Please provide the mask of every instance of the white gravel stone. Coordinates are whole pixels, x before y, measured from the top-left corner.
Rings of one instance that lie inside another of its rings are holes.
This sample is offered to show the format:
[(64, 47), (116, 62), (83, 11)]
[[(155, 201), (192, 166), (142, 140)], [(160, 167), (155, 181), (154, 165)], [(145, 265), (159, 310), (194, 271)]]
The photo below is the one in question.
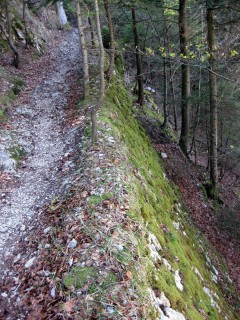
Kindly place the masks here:
[(77, 241), (73, 238), (69, 243), (67, 246), (67, 248), (72, 249), (76, 248), (77, 244)]
[(30, 268), (33, 264), (34, 260), (35, 262), (36, 257), (33, 257), (29, 259), (25, 264), (25, 268)]
[(7, 298), (8, 296), (9, 295), (5, 292), (1, 293), (1, 295), (3, 298)]
[(14, 259), (14, 263), (17, 263), (21, 258), (21, 254), (19, 253)]
[(166, 314), (166, 316), (163, 314), (162, 309), (160, 312), (161, 316), (160, 320), (186, 320), (186, 319), (183, 314), (171, 308), (165, 308), (165, 310), (164, 310)]
[(123, 251), (124, 249), (125, 248), (121, 245), (115, 244), (113, 244), (114, 247), (120, 251)]
[(20, 230), (22, 232), (24, 232), (26, 230), (26, 226), (25, 225), (21, 225)]
[(173, 221), (174, 228), (178, 231), (180, 227), (180, 223), (178, 222)]
[(0, 226), (0, 232), (3, 233), (7, 232), (8, 231), (8, 227), (6, 226)]
[(53, 227), (48, 227), (43, 230), (44, 234), (47, 234), (52, 228)]

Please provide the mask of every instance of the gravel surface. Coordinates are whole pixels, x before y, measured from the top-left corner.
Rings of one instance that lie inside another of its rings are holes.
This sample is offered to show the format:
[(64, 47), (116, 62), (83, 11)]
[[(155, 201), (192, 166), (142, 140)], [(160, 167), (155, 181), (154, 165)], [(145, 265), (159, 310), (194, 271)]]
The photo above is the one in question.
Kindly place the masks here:
[[(14, 111), (11, 123), (14, 130), (1, 132), (1, 151), (4, 156), (5, 162), (3, 169), (9, 172), (17, 182), (16, 186), (5, 194), (2, 189), (0, 204), (0, 255), (1, 271), (4, 271), (4, 262), (6, 258), (13, 250), (20, 238), (31, 229), (31, 221), (37, 218), (38, 209), (46, 203), (56, 199), (64, 190), (68, 188), (71, 182), (71, 173), (74, 168), (74, 163), (70, 155), (73, 153), (77, 145), (76, 139), (79, 139), (79, 128), (71, 127), (65, 128), (66, 114), (66, 110), (71, 86), (75, 78), (70, 76), (75, 72), (80, 72), (76, 66), (80, 66), (79, 59), (78, 33), (74, 30), (67, 33), (65, 38), (56, 50), (56, 58), (54, 62), (54, 66), (45, 79), (40, 82), (31, 93), (29, 103), (22, 105), (17, 105)], [(12, 159), (9, 163), (6, 155), (11, 146), (19, 146), (23, 147), (27, 154), (25, 158), (20, 164), (19, 168), (15, 168), (16, 164)]]

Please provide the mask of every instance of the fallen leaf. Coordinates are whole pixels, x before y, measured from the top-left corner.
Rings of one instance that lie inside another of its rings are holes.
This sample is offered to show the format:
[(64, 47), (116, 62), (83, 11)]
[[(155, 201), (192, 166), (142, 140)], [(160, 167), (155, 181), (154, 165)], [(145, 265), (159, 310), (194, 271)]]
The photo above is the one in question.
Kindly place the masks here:
[(126, 280), (131, 280), (132, 278), (132, 274), (130, 270), (127, 271), (125, 276)]
[(82, 199), (83, 198), (86, 198), (88, 195), (89, 194), (85, 191), (84, 190), (81, 194)]
[(92, 257), (93, 260), (96, 261), (100, 259), (100, 254), (98, 252), (94, 252), (91, 257)]
[(70, 299), (70, 300), (65, 303), (64, 302), (63, 309), (63, 310), (69, 313), (73, 312), (74, 306), (75, 306), (75, 302), (74, 299)]

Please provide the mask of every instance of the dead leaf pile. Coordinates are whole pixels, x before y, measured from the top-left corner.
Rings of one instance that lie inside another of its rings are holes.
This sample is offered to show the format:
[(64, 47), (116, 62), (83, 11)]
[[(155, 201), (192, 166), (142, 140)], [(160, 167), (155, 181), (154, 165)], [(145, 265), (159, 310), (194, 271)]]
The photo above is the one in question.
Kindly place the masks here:
[[(126, 177), (122, 165), (126, 159), (119, 154), (116, 162), (115, 150), (102, 138), (102, 142), (96, 147), (86, 148), (87, 141), (82, 142), (84, 150), (80, 156), (81, 163), (73, 179), (71, 189), (65, 198), (54, 202), (39, 211), (39, 215), (31, 234), (22, 240), (16, 251), (15, 257), (9, 257), (8, 262), (12, 266), (7, 276), (1, 285), (2, 290), (7, 293), (7, 297), (2, 298), (4, 307), (1, 315), (12, 317), (21, 315), (20, 319), (99, 319), (102, 315), (107, 319), (133, 319), (140, 316), (145, 308), (140, 304), (136, 289), (133, 283), (136, 268), (141, 269), (141, 264), (137, 252), (137, 245), (131, 240), (131, 233), (138, 233), (142, 236), (138, 223), (130, 219), (127, 213), (129, 207), (126, 188)], [(80, 276), (75, 277), (75, 272), (80, 272)], [(25, 266), (31, 260), (30, 268)], [(81, 273), (85, 275), (81, 279)]]

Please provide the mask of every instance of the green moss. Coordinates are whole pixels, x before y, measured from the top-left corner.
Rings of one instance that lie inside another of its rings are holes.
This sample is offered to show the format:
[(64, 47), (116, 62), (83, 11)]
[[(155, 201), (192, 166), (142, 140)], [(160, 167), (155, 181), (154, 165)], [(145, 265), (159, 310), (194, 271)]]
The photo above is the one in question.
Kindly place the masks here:
[[(177, 190), (164, 176), (162, 163), (142, 128), (135, 119), (132, 100), (118, 76), (111, 80), (106, 95), (106, 102), (100, 113), (100, 120), (111, 128), (111, 134), (125, 147), (128, 161), (124, 169), (125, 173), (131, 178), (127, 188), (131, 201), (129, 215), (146, 226), (148, 230), (156, 236), (163, 248), (161, 255), (166, 258), (174, 270), (180, 269), (184, 289), (182, 293), (177, 289), (174, 278), (174, 272), (169, 270), (164, 266), (154, 266), (149, 262), (146, 267), (146, 278), (136, 280), (136, 285), (140, 284), (143, 291), (149, 287), (156, 288), (164, 292), (171, 302), (172, 307), (185, 314), (187, 318), (196, 320), (204, 319), (200, 309), (209, 315), (209, 319), (223, 319), (217, 309), (212, 307), (210, 299), (203, 290), (204, 283), (194, 272), (196, 267), (204, 279), (206, 286), (221, 297), (217, 303), (228, 315), (229, 319), (235, 319), (232, 309), (225, 301), (218, 286), (212, 280), (210, 270), (207, 266), (204, 256), (198, 252), (199, 241), (206, 243), (205, 239), (201, 237), (195, 228), (189, 221), (182, 211), (177, 217), (174, 211), (174, 205), (180, 201)], [(147, 239), (138, 238), (140, 256), (148, 262)], [(129, 263), (127, 254), (121, 253), (117, 259), (122, 263)], [(179, 231), (174, 228), (173, 221), (177, 221), (180, 219), (181, 227)], [(94, 204), (102, 200), (99, 197), (92, 199)], [(210, 250), (210, 246), (206, 245), (205, 251)], [(153, 115), (153, 111), (149, 110), (149, 114)], [(185, 237), (181, 231), (187, 232)]]
[(97, 205), (101, 203), (102, 201), (111, 199), (113, 197), (113, 193), (109, 192), (109, 193), (104, 194), (100, 196), (93, 195), (88, 197), (87, 200), (87, 202), (91, 205)]
[(12, 102), (16, 99), (16, 95), (13, 91), (12, 89), (8, 91), (1, 97), (0, 98), (0, 103), (5, 106), (9, 105)]
[(84, 268), (78, 267), (74, 267), (70, 272), (64, 279), (63, 281), (64, 285), (68, 288), (75, 287), (76, 289), (80, 289), (84, 287), (85, 284), (89, 282), (89, 283), (94, 282), (94, 281), (97, 277), (97, 269), (93, 267), (82, 267)]
[(117, 276), (112, 272), (109, 272), (103, 280), (104, 281), (100, 284), (101, 290), (106, 290), (110, 288), (108, 287), (111, 287), (115, 283), (119, 282), (119, 280)]
[(128, 249), (126, 249), (125, 247), (123, 251), (119, 251), (115, 253), (112, 254), (115, 254), (117, 261), (121, 263), (122, 265), (126, 265), (127, 266), (131, 264), (130, 262), (133, 261), (133, 258), (131, 254)]

